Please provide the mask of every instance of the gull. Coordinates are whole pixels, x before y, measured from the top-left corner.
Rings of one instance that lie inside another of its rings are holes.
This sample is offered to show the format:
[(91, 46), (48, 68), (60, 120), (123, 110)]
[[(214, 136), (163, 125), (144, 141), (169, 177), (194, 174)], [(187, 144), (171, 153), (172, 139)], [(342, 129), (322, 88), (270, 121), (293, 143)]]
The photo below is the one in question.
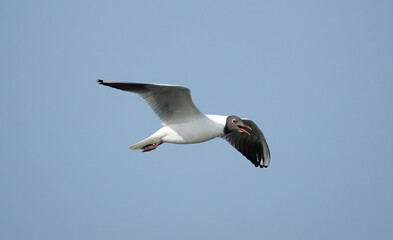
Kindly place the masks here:
[(102, 80), (98, 80), (97, 83), (107, 86), (129, 92), (135, 93), (141, 96), (160, 119), (163, 126), (157, 131), (147, 138), (131, 146), (130, 150), (142, 150), (142, 152), (147, 152), (155, 149), (163, 143), (186, 144), (190, 144), (204, 142), (219, 137), (226, 140), (249, 160), (256, 167), (267, 168), (270, 162), (270, 151), (262, 131), (258, 127), (253, 121), (233, 115), (228, 116), (207, 114), (201, 113), (192, 100), (190, 90), (186, 87), (174, 85), (125, 82), (115, 82)]

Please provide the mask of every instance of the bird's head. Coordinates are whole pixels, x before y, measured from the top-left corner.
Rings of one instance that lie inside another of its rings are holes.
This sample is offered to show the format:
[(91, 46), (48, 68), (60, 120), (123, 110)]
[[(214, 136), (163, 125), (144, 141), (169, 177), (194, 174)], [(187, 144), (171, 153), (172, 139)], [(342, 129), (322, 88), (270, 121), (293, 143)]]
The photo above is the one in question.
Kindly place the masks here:
[(236, 131), (243, 132), (249, 135), (251, 134), (245, 129), (253, 130), (252, 129), (252, 128), (247, 125), (243, 123), (242, 119), (236, 116), (228, 116), (226, 120), (226, 124), (224, 129), (224, 133), (228, 133)]

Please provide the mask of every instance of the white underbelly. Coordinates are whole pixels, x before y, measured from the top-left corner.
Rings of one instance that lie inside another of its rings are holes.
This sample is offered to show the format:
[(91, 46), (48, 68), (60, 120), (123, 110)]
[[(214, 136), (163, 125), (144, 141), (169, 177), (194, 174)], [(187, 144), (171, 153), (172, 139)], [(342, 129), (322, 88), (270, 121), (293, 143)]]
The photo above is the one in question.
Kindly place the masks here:
[(219, 126), (209, 119), (200, 119), (192, 122), (176, 124), (166, 126), (161, 129), (165, 135), (161, 138), (165, 142), (180, 144), (198, 143), (202, 142), (207, 141), (220, 136), (223, 134), (223, 130), (222, 126)]

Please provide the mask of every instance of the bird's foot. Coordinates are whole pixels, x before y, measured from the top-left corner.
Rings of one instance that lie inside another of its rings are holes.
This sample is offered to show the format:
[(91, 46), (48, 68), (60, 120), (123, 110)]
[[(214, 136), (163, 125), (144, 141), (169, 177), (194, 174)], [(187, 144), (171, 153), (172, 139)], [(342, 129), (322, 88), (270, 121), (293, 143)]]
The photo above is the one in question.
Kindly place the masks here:
[(160, 140), (156, 143), (147, 145), (141, 148), (143, 149), (142, 152), (146, 152), (151, 151), (155, 149), (161, 144), (164, 142), (161, 140)]

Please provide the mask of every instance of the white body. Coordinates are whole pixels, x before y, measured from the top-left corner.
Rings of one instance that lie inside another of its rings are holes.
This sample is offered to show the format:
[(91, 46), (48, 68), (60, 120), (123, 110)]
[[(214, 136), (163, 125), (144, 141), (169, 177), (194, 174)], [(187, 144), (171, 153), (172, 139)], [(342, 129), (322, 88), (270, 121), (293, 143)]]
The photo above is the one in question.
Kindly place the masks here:
[(192, 120), (184, 123), (176, 123), (163, 126), (163, 127), (146, 139), (130, 147), (130, 149), (135, 150), (139, 150), (145, 146), (151, 144), (153, 144), (161, 140), (168, 143), (183, 144), (188, 144), (204, 142), (212, 139), (217, 137), (221, 137), (224, 133), (223, 131), (224, 129), (227, 116), (215, 115), (201, 115), (201, 117)]

